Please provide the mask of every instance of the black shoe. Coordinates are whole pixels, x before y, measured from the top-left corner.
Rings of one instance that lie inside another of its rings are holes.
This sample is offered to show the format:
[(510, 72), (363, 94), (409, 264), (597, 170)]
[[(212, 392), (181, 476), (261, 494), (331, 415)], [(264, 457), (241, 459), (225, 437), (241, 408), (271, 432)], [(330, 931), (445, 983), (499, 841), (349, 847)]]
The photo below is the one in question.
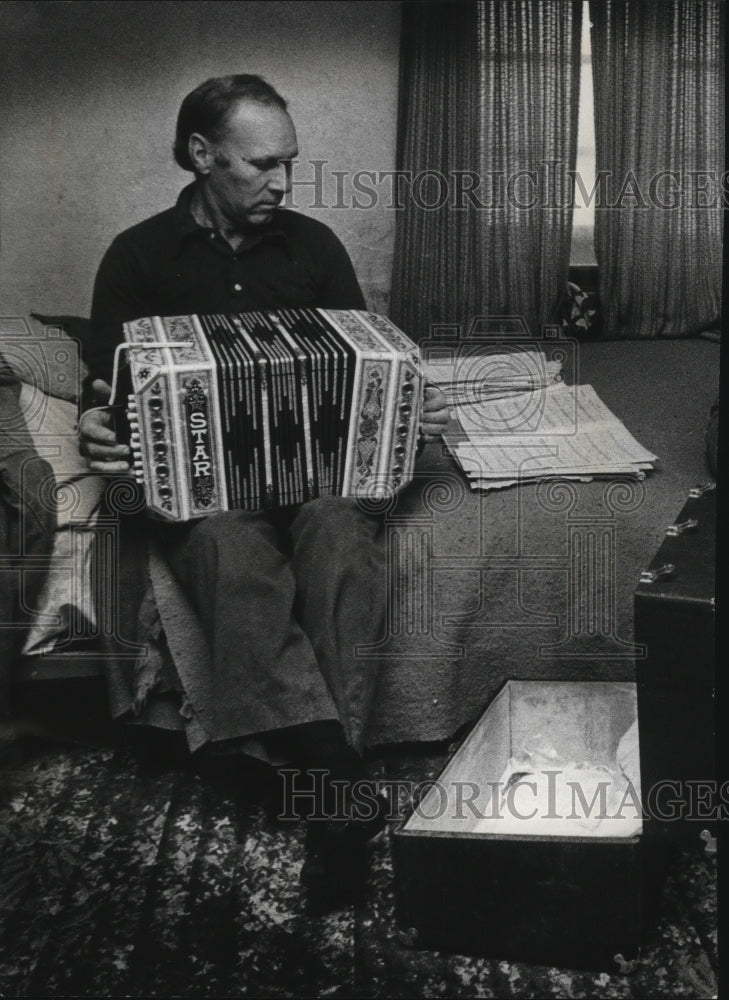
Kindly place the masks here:
[(359, 836), (353, 836), (346, 824), (329, 821), (308, 821), (305, 849), (306, 853), (300, 876), (307, 912), (313, 915), (320, 915), (361, 902), (367, 875), (366, 840)]
[(306, 855), (300, 877), (308, 912), (313, 915), (322, 915), (336, 909), (359, 903), (362, 899), (368, 871), (366, 851), (367, 842), (385, 827), (389, 808), (388, 796), (377, 793), (377, 810), (357, 813), (353, 808), (349, 819), (308, 819), (305, 846)]

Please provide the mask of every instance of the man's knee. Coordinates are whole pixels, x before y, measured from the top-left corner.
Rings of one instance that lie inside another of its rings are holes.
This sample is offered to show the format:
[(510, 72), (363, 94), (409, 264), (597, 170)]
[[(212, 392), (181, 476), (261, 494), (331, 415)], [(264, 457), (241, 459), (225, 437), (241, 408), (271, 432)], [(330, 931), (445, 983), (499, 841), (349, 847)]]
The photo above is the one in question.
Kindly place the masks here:
[(266, 547), (276, 542), (276, 532), (264, 514), (236, 510), (213, 514), (198, 521), (191, 527), (187, 539), (187, 545), (243, 559), (249, 557), (262, 547)]
[(292, 523), (292, 534), (294, 538), (306, 536), (310, 537), (315, 536), (322, 545), (334, 545), (344, 541), (350, 548), (358, 542), (370, 542), (377, 538), (381, 530), (382, 522), (381, 516), (368, 512), (356, 499), (331, 496), (321, 497), (302, 505)]

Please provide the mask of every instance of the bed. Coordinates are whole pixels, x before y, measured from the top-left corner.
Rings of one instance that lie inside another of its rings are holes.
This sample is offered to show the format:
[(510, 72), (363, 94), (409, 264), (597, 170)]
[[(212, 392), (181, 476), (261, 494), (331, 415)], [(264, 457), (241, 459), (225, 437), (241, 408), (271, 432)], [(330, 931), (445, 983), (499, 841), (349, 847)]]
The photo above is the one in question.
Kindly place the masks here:
[[(633, 595), (637, 582), (692, 488), (712, 479), (706, 460), (705, 433), (710, 408), (718, 393), (719, 344), (701, 338), (688, 340), (610, 341), (578, 343), (565, 371), (566, 380), (591, 385), (637, 439), (659, 457), (659, 466), (642, 481), (627, 479), (581, 483), (551, 481), (490, 492), (473, 492), (443, 444), (428, 444), (418, 461), (414, 481), (386, 514), (391, 597), (388, 627), (378, 643), (359, 652), (381, 666), (378, 694), (366, 737), (369, 745), (446, 739), (478, 716), (506, 679), (632, 679), (640, 651), (633, 638)], [(72, 484), (57, 494), (66, 506), (49, 575), (66, 584), (36, 616), (44, 625), (13, 666), (16, 682), (105, 675), (112, 716), (138, 718), (165, 727), (186, 726), (191, 747), (204, 743), (204, 735), (173, 706), (194, 701), (194, 692), (184, 691), (185, 663), (208, 653), (191, 609), (144, 531), (143, 516), (125, 513), (124, 542), (120, 550), (120, 511), (134, 506), (133, 495), (120, 483), (104, 484), (92, 478), (80, 495), (77, 488), (84, 479), (71, 457), (80, 367), (75, 343), (63, 328), (29, 324), (26, 330), (53, 364), (19, 366), (18, 375), (35, 391), (24, 393), (27, 419), (45, 448), (60, 455), (57, 479)], [(61, 380), (68, 419), (50, 424), (47, 406)], [(5, 352), (14, 338), (3, 329), (1, 344)]]

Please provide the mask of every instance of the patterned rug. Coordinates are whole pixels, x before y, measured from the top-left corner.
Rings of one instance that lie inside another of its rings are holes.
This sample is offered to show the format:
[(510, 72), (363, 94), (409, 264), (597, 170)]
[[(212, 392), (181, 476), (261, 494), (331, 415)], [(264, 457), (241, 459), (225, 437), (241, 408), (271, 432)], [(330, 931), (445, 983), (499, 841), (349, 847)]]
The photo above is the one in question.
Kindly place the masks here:
[[(49, 742), (30, 736), (6, 746), (0, 806), (0, 994), (4, 997), (549, 997), (711, 997), (717, 995), (715, 857), (696, 846), (677, 855), (665, 886), (659, 920), (636, 968), (628, 976), (617, 969), (593, 973), (409, 949), (399, 939), (394, 914), (390, 846), (386, 832), (371, 844), (371, 872), (363, 905), (314, 919), (303, 911), (297, 879), (303, 858), (303, 825), (277, 821), (267, 799), (267, 785), (257, 770), (236, 771), (230, 761), (195, 769), (190, 763), (161, 762), (155, 752), (145, 760), (125, 746), (103, 738), (85, 744)], [(369, 761), (374, 776), (421, 779), (438, 775), (449, 748), (431, 745), (384, 750)]]

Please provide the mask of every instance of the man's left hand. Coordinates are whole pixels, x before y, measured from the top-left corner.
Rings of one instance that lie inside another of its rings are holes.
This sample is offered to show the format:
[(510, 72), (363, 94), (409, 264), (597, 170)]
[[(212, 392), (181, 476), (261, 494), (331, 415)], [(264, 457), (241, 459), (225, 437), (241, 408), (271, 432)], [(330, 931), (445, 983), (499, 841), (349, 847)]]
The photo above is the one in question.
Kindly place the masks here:
[(424, 390), (421, 424), (421, 433), (424, 440), (430, 442), (438, 440), (446, 428), (450, 417), (444, 394), (436, 386), (428, 385)]

